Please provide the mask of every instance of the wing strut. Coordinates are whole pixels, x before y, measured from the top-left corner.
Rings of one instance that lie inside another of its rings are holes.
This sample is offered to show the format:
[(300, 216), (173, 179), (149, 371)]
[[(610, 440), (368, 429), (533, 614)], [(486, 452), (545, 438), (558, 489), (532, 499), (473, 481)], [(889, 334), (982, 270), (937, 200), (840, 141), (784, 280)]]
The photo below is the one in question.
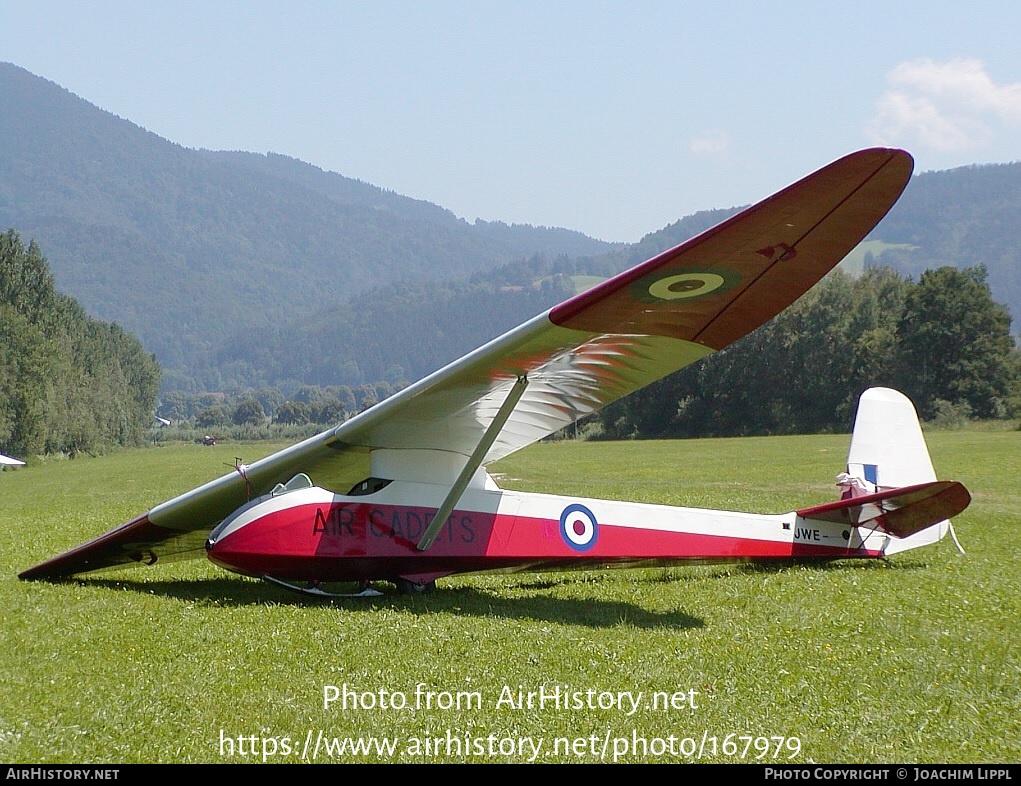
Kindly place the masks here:
[(417, 544), (417, 550), (424, 551), (430, 547), (466, 488), (471, 478), (479, 467), (522, 396), (528, 384), (527, 376), (519, 376), (513, 385), (507, 397), (476, 447)]

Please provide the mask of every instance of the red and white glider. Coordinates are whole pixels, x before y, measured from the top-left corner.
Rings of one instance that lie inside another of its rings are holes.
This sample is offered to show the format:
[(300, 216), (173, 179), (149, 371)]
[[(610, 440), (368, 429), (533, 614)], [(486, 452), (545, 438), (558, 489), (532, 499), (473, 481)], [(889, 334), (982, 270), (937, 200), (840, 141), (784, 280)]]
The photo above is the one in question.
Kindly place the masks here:
[(748, 334), (800, 297), (858, 244), (895, 203), (911, 176), (912, 157), (900, 150), (868, 149), (846, 156), (698, 236), (560, 304), (337, 427), (170, 500), (101, 537), (21, 573), (24, 579), (55, 578), (123, 565), (201, 556), (233, 571), (316, 593), (321, 582), (387, 580), (410, 592), (430, 588), (437, 578), (470, 570), (529, 570), (808, 558), (878, 557), (941, 539), (949, 529), (948, 519), (968, 506), (969, 494), (959, 483), (937, 482), (912, 405), (898, 392), (880, 389), (865, 392), (860, 405), (840, 501), (778, 515), (759, 515), (514, 492), (500, 489), (484, 468), (492, 463)]

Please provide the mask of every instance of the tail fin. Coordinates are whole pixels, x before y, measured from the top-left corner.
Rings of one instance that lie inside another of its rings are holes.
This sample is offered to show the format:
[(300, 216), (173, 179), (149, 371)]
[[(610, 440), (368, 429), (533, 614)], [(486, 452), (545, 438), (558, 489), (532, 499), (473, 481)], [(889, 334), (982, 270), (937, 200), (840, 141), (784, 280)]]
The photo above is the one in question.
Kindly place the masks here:
[[(846, 488), (845, 497), (854, 497), (935, 482), (936, 476), (914, 407), (910, 400), (898, 391), (886, 388), (872, 388), (865, 391), (860, 398), (852, 435), (847, 465), (847, 475), (841, 477), (841, 485)], [(952, 530), (947, 516), (954, 515), (966, 506), (970, 498), (962, 486), (955, 484), (960, 490), (954, 494), (958, 502), (941, 513), (937, 506), (925, 513), (932, 519), (908, 537), (892, 537), (882, 551), (887, 555), (938, 541)]]
[(913, 404), (908, 398), (898, 391), (886, 388), (870, 388), (861, 395), (853, 429), (848, 459), (848, 474), (854, 477), (862, 478), (874, 485), (876, 491), (926, 483), (937, 479)]

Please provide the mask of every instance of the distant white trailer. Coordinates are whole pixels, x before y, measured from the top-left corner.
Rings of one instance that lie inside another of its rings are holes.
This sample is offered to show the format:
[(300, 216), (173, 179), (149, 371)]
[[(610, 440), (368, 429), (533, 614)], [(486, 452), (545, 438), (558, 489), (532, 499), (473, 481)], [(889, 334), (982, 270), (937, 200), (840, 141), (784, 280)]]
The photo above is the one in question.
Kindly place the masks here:
[(1, 454), (0, 455), (0, 466), (24, 466), (26, 462)]

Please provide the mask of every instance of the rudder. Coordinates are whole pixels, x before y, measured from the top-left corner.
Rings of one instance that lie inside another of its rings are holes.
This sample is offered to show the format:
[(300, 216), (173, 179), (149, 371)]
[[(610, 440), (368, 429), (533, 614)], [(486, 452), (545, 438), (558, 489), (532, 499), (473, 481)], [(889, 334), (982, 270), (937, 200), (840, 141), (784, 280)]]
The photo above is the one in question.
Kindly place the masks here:
[(847, 464), (849, 475), (862, 478), (874, 485), (877, 491), (926, 483), (937, 479), (913, 403), (903, 394), (890, 388), (870, 388), (861, 395), (853, 429)]

